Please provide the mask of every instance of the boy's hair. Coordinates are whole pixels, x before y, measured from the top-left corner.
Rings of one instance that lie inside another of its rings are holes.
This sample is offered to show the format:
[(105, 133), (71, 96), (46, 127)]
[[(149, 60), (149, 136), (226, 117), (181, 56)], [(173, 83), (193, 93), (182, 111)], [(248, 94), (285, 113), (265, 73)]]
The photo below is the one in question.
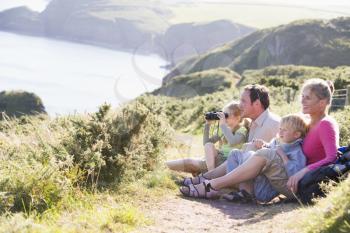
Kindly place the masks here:
[(301, 137), (304, 138), (308, 130), (308, 124), (303, 116), (299, 114), (291, 114), (283, 117), (282, 117), (280, 125), (285, 124), (291, 127), (296, 131), (301, 133)]

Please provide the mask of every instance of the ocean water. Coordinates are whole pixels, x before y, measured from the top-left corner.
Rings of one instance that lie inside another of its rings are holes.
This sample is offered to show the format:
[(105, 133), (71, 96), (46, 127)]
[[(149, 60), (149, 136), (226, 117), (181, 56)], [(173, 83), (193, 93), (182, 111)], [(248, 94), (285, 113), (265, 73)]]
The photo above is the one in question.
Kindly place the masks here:
[(116, 106), (132, 99), (143, 93), (151, 91), (161, 86), (161, 79), (165, 74), (165, 70), (160, 67), (167, 62), (155, 55), (145, 56), (111, 50), (97, 47), (49, 39), (19, 35), (0, 31), (0, 91), (7, 90), (23, 90), (36, 93), (43, 101), (47, 111), (50, 115), (89, 112), (97, 110), (98, 106), (106, 102)]

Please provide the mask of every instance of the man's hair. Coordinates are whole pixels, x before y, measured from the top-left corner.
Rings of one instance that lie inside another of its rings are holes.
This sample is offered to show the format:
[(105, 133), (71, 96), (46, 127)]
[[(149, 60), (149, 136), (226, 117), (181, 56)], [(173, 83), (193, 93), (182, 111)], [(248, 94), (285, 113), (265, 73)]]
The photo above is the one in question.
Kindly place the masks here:
[(252, 84), (254, 85), (248, 85), (244, 87), (244, 90), (250, 92), (250, 99), (252, 103), (257, 100), (259, 100), (261, 103), (264, 109), (266, 109), (268, 108), (270, 104), (269, 97), (269, 92), (268, 88), (262, 85), (256, 84)]
[(297, 132), (300, 132), (302, 138), (305, 137), (305, 136), (308, 131), (308, 124), (306, 120), (302, 115), (298, 114), (292, 114), (282, 117), (280, 125), (287, 125)]

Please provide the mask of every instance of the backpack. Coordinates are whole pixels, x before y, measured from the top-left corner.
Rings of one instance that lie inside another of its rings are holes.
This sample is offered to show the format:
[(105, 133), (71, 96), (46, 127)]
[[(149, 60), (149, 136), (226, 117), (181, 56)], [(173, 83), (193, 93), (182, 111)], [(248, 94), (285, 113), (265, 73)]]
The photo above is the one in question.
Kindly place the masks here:
[(305, 175), (298, 183), (298, 191), (297, 196), (303, 204), (312, 204), (312, 199), (319, 197), (325, 197), (326, 195), (324, 191), (319, 184), (324, 183), (328, 183), (331, 181), (339, 182), (342, 177), (350, 171), (350, 144), (349, 146), (338, 148), (338, 157), (335, 163), (327, 166), (323, 166), (307, 173)]

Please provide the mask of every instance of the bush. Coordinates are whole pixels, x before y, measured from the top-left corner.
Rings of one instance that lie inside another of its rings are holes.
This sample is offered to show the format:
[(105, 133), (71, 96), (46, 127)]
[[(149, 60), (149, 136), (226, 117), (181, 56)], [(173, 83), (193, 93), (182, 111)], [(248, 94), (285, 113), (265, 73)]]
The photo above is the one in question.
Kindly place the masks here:
[(339, 110), (331, 114), (332, 115), (333, 115), (337, 122), (338, 122), (340, 130), (340, 145), (342, 146), (349, 145), (350, 143), (350, 106), (346, 106), (344, 110)]
[(33, 212), (42, 213), (46, 210), (55, 206), (71, 191), (71, 186), (70, 182), (59, 170), (57, 166), (43, 165), (34, 161), (29, 162), (29, 161), (22, 160), (22, 162), (16, 161), (7, 158), (0, 161), (0, 190), (2, 190), (0, 198), (0, 211), (3, 213), (8, 211), (13, 212), (24, 212), (29, 215)]
[[(4, 91), (0, 93), (0, 112), (4, 112), (11, 117), (15, 116), (30, 115), (35, 115), (39, 114), (46, 113), (45, 108), (42, 101), (38, 96), (33, 93), (26, 92), (20, 91)], [(2, 119), (2, 116), (0, 116), (0, 119)]]
[(72, 122), (74, 129), (71, 136), (63, 142), (70, 154), (73, 154), (74, 162), (78, 167), (78, 172), (81, 176), (79, 181), (81, 185), (104, 186), (113, 183), (118, 183), (124, 179), (132, 179), (142, 176), (146, 172), (154, 169), (161, 159), (162, 150), (169, 140), (169, 128), (164, 120), (160, 117), (153, 114), (137, 101), (128, 105), (119, 112), (114, 115), (110, 114), (110, 106), (106, 105), (101, 106), (98, 112), (86, 118), (80, 118)]
[[(14, 212), (24, 212), (28, 214), (32, 212), (41, 213), (50, 208), (56, 206), (70, 192), (72, 187), (69, 178), (64, 174), (71, 165), (69, 156), (60, 145), (59, 136), (62, 131), (56, 127), (57, 131), (52, 130), (52, 126), (47, 119), (36, 117), (35, 118), (25, 117), (26, 118), (16, 119), (1, 122), (2, 130), (0, 137), (0, 188), (1, 192), (0, 199), (0, 211), (5, 212), (9, 211)], [(61, 156), (61, 160), (57, 159)]]
[(98, 112), (90, 115), (80, 115), (61, 117), (52, 120), (44, 116), (16, 118), (0, 122), (0, 138), (0, 212), (7, 212), (42, 213), (49, 209), (57, 207), (63, 201), (73, 195), (76, 189), (87, 189), (106, 186), (142, 177), (148, 171), (154, 170), (162, 160), (162, 150), (170, 140), (169, 126), (163, 118), (150, 112), (146, 107), (136, 101), (115, 112), (110, 111), (110, 107), (106, 105), (101, 106)]

